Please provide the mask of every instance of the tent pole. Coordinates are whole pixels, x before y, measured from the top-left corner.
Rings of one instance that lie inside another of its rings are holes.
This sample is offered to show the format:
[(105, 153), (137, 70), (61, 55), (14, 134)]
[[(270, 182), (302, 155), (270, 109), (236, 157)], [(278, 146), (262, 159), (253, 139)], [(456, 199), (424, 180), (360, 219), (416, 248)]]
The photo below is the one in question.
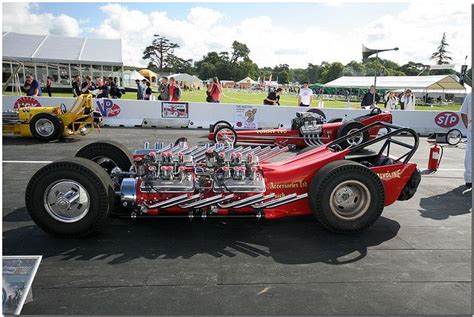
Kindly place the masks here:
[(68, 64), (69, 78), (69, 84), (71, 87), (72, 83), (72, 77), (71, 64)]
[[(376, 96), (377, 90), (376, 92), (377, 78), (378, 68), (378, 64), (376, 64), (376, 68), (374, 79), (374, 87), (375, 91), (373, 97), (373, 107), (376, 107)], [(377, 50), (376, 57), (376, 63), (377, 63), (378, 56), (378, 52)]]

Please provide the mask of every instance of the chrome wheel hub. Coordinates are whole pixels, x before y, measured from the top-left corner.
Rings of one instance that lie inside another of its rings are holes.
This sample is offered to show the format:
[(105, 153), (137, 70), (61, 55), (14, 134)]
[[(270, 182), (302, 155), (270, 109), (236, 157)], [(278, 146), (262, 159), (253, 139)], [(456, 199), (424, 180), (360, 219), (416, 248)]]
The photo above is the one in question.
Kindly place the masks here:
[(77, 222), (86, 216), (90, 207), (90, 198), (88, 193), (82, 185), (75, 181), (71, 180), (60, 180), (48, 186), (44, 193), (43, 201), (46, 211), (55, 219), (61, 222), (68, 223)]
[(235, 136), (231, 129), (226, 128), (222, 128), (217, 134), (216, 140), (217, 142), (216, 143), (228, 145), (233, 145), (235, 140)]
[[(352, 146), (357, 145), (359, 145), (363, 140), (363, 134), (361, 133), (347, 139), (347, 143)], [(353, 129), (348, 132), (348, 134), (350, 134), (355, 132), (360, 129)]]
[(44, 136), (42, 137), (47, 137), (53, 134), (54, 130), (54, 124), (50, 120), (45, 118), (40, 118), (35, 124), (35, 129), (39, 135)]
[(332, 212), (338, 217), (345, 220), (352, 220), (361, 217), (369, 208), (371, 201), (371, 195), (369, 190), (363, 183), (353, 180), (343, 182), (334, 188), (330, 196), (330, 207)]

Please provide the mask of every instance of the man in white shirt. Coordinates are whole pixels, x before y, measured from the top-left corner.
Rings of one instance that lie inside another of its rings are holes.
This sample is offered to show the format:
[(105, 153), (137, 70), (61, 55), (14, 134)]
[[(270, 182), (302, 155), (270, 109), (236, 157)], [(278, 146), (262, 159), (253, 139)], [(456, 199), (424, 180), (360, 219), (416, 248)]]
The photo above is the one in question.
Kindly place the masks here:
[(300, 89), (300, 92), (298, 98), (298, 106), (303, 107), (308, 107), (311, 105), (313, 97), (313, 91), (307, 86), (309, 85), (307, 81), (306, 80), (303, 84), (303, 88)]
[(464, 177), (467, 188), (472, 188), (472, 183), (471, 160), (472, 149), (471, 142), (471, 130), (472, 132), (471, 125), (471, 109), (472, 107), (471, 94), (466, 96), (466, 97), (460, 110), (462, 122), (466, 128), (467, 139), (467, 143), (464, 164), (465, 168)]

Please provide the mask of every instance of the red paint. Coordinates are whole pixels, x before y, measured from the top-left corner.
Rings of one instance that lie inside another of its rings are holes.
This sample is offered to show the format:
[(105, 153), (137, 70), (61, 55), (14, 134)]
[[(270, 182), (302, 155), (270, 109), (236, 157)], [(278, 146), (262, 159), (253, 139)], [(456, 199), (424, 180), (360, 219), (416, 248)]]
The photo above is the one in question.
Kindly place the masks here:
[(14, 105), (14, 109), (16, 109), (24, 107), (41, 107), (41, 105), (39, 102), (39, 101), (32, 97), (26, 96), (25, 97), (21, 97), (18, 99), (16, 101)]

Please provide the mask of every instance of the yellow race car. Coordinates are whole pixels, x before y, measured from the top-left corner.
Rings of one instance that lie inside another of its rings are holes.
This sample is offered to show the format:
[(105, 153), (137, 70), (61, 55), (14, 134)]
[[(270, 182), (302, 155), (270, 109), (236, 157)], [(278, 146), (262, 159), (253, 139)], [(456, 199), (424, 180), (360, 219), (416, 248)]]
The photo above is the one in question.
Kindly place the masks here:
[(93, 110), (93, 99), (91, 94), (86, 94), (78, 97), (70, 109), (68, 110), (65, 105), (48, 107), (23, 107), (16, 109), (3, 112), (3, 132), (16, 134), (25, 137), (33, 137), (42, 141), (51, 141), (77, 134), (85, 135), (93, 129), (95, 125), (102, 125), (102, 117), (101, 113)]

